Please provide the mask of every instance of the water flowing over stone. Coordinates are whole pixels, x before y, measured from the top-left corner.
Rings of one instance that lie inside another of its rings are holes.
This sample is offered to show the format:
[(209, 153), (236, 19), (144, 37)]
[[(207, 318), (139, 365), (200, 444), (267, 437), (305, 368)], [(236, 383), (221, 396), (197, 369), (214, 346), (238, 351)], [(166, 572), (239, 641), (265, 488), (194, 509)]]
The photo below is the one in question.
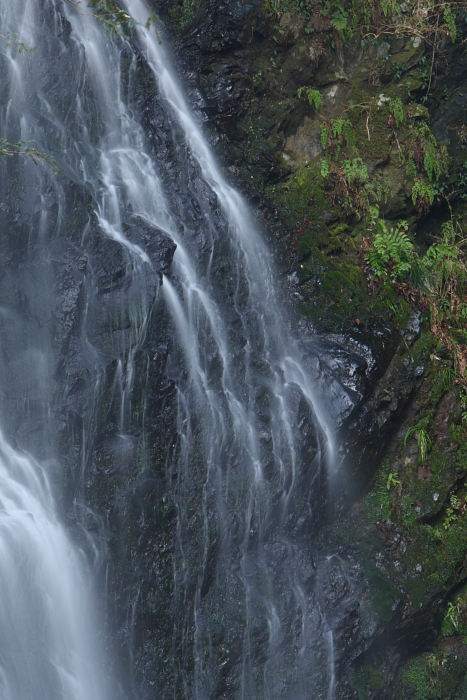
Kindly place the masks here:
[(1, 592), (0, 615), (0, 693), (5, 700), (58, 700), (65, 697), (71, 700), (103, 700), (108, 697), (102, 679), (102, 669), (96, 661), (98, 649), (93, 640), (94, 627), (90, 613), (86, 577), (86, 568), (83, 554), (75, 551), (62, 526), (58, 523), (48, 481), (43, 471), (28, 455), (14, 451), (0, 434), (0, 588)]
[[(297, 337), (289, 310), (281, 303), (278, 279), (269, 252), (243, 199), (225, 180), (186, 103), (165, 49), (154, 31), (143, 28), (148, 8), (139, 0), (127, 0), (128, 12), (139, 21), (132, 40), (108, 36), (90, 14), (56, 0), (33, 0), (13, 6), (1, 0), (2, 31), (35, 48), (35, 53), (20, 53), (15, 41), (0, 54), (5, 96), (1, 108), (5, 139), (29, 141), (57, 158), (60, 175), (25, 160), (3, 165), (2, 216), (9, 238), (3, 235), (4, 276), (0, 282), (2, 296), (0, 382), (4, 397), (2, 413), (5, 429), (49, 468), (54, 479), (65, 483), (62, 502), (95, 565), (105, 560), (112, 524), (118, 520), (101, 495), (99, 509), (86, 505), (87, 483), (116, 473), (127, 484), (160, 484), (173, 507), (169, 627), (160, 633), (172, 649), (172, 669), (147, 686), (129, 670), (122, 675), (128, 697), (269, 699), (333, 698), (335, 679), (333, 632), (315, 587), (316, 567), (309, 536), (324, 511), (318, 502), (335, 458), (334, 419), (353, 407), (347, 393), (323, 364), (315, 347)], [(51, 563), (43, 567), (39, 603), (27, 601), (51, 628), (45, 652), (62, 682), (77, 686), (63, 693), (67, 700), (102, 700), (107, 694), (86, 670), (88, 637), (93, 635), (68, 582), (79, 561), (57, 523), (44, 478), (31, 461), (2, 445), (6, 470), (21, 464), (22, 516), (17, 519), (28, 566), (34, 572), (38, 538)], [(176, 408), (175, 422), (165, 437), (165, 481), (156, 481), (150, 430), (152, 378), (158, 357), (163, 357), (165, 390)], [(135, 624), (141, 593), (140, 584), (127, 585), (130, 602), (124, 624), (121, 610), (107, 598), (110, 627), (119, 615), (127, 666), (135, 663)], [(55, 691), (23, 691), (19, 666), (11, 679), (4, 667), (5, 698), (19, 700), (60, 697)], [(33, 656), (35, 640), (18, 623), (18, 644)], [(152, 95), (153, 112), (149, 115), (138, 92), (141, 81)], [(61, 565), (63, 591), (55, 602), (53, 569)], [(5, 606), (14, 582), (1, 579)], [(164, 335), (156, 352), (149, 351), (155, 334)], [(168, 325), (162, 332), (155, 320), (159, 313)], [(5, 495), (17, 483), (5, 476)], [(58, 610), (46, 612), (48, 599), (54, 600)]]

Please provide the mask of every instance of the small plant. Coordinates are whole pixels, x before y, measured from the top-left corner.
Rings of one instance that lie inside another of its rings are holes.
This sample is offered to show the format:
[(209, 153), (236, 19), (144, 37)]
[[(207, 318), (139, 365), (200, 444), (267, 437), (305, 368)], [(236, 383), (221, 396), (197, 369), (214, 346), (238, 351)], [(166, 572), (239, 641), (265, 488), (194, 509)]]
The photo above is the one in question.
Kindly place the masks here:
[(37, 165), (40, 163), (44, 163), (50, 166), (50, 167), (56, 175), (59, 171), (56, 165), (56, 161), (53, 157), (38, 151), (35, 148), (25, 145), (29, 142), (11, 142), (5, 139), (0, 139), (0, 160), (6, 157), (10, 157), (16, 155), (24, 155), (29, 157)]
[(451, 623), (455, 630), (458, 630), (458, 616), (460, 611), (459, 606), (460, 605), (453, 603), (451, 600), (448, 604), (446, 612), (446, 617)]
[(0, 34), (0, 37), (6, 40), (6, 47), (9, 48), (14, 44), (18, 49), (18, 53), (31, 53), (37, 50), (33, 47), (31, 47), (17, 39), (10, 31), (5, 34)]
[(454, 13), (453, 12), (449, 3), (445, 3), (443, 7), (444, 21), (451, 39), (452, 43), (455, 43), (457, 36), (457, 31)]
[(390, 110), (395, 122), (395, 126), (398, 128), (401, 126), (405, 119), (405, 113), (404, 106), (400, 98), (395, 97), (390, 100), (389, 105)]
[(412, 187), (412, 201), (416, 208), (418, 216), (421, 217), (427, 214), (434, 200), (435, 192), (433, 186), (422, 177), (416, 177)]
[(427, 456), (433, 445), (432, 439), (424, 429), (420, 428), (417, 431), (417, 440), (420, 459), (424, 463), (426, 460)]
[(459, 391), (459, 398), (461, 409), (461, 419), (463, 423), (467, 423), (467, 390), (465, 387), (461, 387)]
[(297, 91), (297, 95), (300, 100), (304, 94), (305, 95), (310, 105), (314, 107), (317, 111), (321, 105), (323, 101), (322, 95), (319, 90), (311, 88), (304, 87), (300, 87)]
[(387, 477), (386, 486), (386, 487), (388, 491), (393, 487), (395, 487), (401, 483), (400, 480), (396, 479), (397, 474), (398, 473), (390, 471)]
[(331, 17), (331, 25), (338, 33), (342, 38), (347, 32), (351, 33), (349, 25), (349, 19), (347, 13), (342, 6), (339, 6), (333, 13)]
[(395, 80), (399, 80), (403, 74), (405, 72), (406, 68), (403, 63), (396, 63), (394, 67), (394, 78)]
[(449, 391), (453, 387), (457, 377), (455, 370), (451, 367), (446, 367), (441, 370), (439, 378), (440, 384), (444, 392), (445, 391)]
[(450, 504), (447, 508), (443, 526), (447, 531), (458, 518), (459, 512), (461, 508), (461, 503), (459, 498), (455, 494), (451, 494), (450, 499)]
[(414, 247), (408, 235), (408, 222), (401, 221), (391, 230), (384, 220), (377, 219), (377, 232), (373, 240), (373, 247), (367, 251), (366, 262), (374, 270), (377, 277), (383, 281), (397, 282), (406, 277), (414, 265)]
[(343, 170), (347, 178), (350, 183), (359, 182), (365, 182), (368, 178), (368, 170), (366, 165), (361, 158), (355, 158), (351, 159), (347, 159), (343, 161)]
[(321, 143), (324, 150), (333, 151), (334, 157), (338, 157), (342, 147), (345, 144), (355, 145), (355, 136), (351, 121), (345, 118), (338, 118), (323, 122), (321, 126)]
[(408, 146), (408, 156), (414, 163), (416, 171), (421, 172), (425, 172), (430, 182), (438, 181), (441, 176), (447, 172), (449, 161), (445, 144), (438, 143), (427, 122), (423, 122), (415, 128), (413, 132), (414, 137)]
[[(109, 33), (123, 36), (123, 28), (130, 28), (139, 24), (135, 19), (119, 6), (116, 0), (88, 0), (87, 5), (90, 9), (89, 13), (101, 22), (103, 26)], [(156, 13), (150, 12), (144, 26), (148, 29), (152, 26), (156, 24)], [(69, 5), (82, 12), (79, 1), (77, 0), (65, 0)]]
[(427, 456), (433, 445), (433, 441), (424, 428), (420, 426), (416, 426), (409, 429), (406, 433), (404, 440), (404, 446), (410, 437), (415, 433), (416, 439), (417, 439), (419, 458), (422, 463), (426, 461)]

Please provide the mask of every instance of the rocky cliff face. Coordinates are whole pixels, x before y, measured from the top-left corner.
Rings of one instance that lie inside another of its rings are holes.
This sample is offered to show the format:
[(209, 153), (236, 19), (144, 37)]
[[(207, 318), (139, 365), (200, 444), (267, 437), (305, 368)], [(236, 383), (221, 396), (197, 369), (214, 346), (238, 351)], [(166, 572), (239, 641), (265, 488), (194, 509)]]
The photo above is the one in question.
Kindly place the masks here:
[[(278, 281), (293, 301), (321, 356), (349, 397), (336, 417), (342, 445), (338, 472), (327, 493), (333, 520), (321, 530), (316, 570), (324, 616), (335, 631), (337, 667), (336, 698), (461, 698), (465, 690), (464, 631), (467, 527), (465, 520), (465, 431), (462, 386), (457, 382), (452, 347), (430, 331), (427, 307), (409, 288), (374, 281), (363, 263), (367, 232), (360, 216), (362, 197), (369, 197), (386, 220), (406, 219), (419, 250), (424, 250), (451, 214), (463, 216), (464, 108), (464, 75), (467, 64), (464, 44), (445, 39), (438, 59), (431, 65), (428, 47), (413, 35), (341, 41), (317, 7), (312, 13), (270, 10), (258, 2), (211, 2), (189, 7), (172, 2), (159, 9), (175, 36), (177, 61), (194, 107), (231, 178), (256, 208), (278, 259)], [(417, 170), (411, 172), (401, 151), (423, 131), (450, 163), (444, 186), (428, 202), (414, 192)], [(354, 186), (341, 180), (341, 155), (331, 154), (337, 163), (333, 179), (323, 175), (322, 162), (336, 145), (322, 140), (322, 128), (346, 119), (354, 136), (341, 139), (341, 150), (368, 173)], [(307, 89), (320, 92), (320, 104), (307, 99)], [(396, 124), (398, 103), (408, 116)], [(464, 32), (463, 20), (459, 19), (458, 32)]]
[[(430, 331), (426, 301), (400, 281), (376, 279), (366, 262), (369, 211), (377, 204), (384, 221), (406, 220), (417, 249), (422, 252), (447, 219), (464, 211), (464, 79), (467, 63), (462, 37), (465, 27), (459, 15), (457, 43), (446, 37), (433, 67), (425, 45), (412, 36), (341, 39), (322, 12), (274, 11), (258, 0), (190, 3), (170, 1), (156, 7), (175, 41), (177, 62), (193, 107), (232, 182), (245, 193), (277, 257), (277, 284), (295, 309), (298, 325), (309, 340), (319, 380), (332, 387), (334, 418), (341, 445), (333, 473), (317, 489), (302, 481), (317, 502), (317, 517), (309, 524), (310, 555), (302, 560), (316, 611), (317, 636), (333, 629), (336, 699), (463, 698), (466, 670), (467, 598), (463, 587), (467, 574), (465, 395), (455, 370), (453, 344)], [(101, 561), (100, 576), (106, 591), (109, 636), (129, 698), (186, 697), (183, 674), (193, 672), (193, 623), (179, 617), (193, 606), (191, 587), (183, 610), (175, 607), (173, 566), (177, 529), (173, 498), (178, 476), (168, 466), (177, 441), (177, 404), (167, 311), (160, 297), (161, 274), (169, 275), (174, 246), (168, 237), (125, 211), (127, 236), (150, 256), (154, 271), (137, 276), (121, 246), (100, 236), (89, 191), (65, 172), (58, 187), (47, 181), (29, 197), (14, 164), (5, 178), (2, 209), (3, 269), (0, 291), (5, 312), (1, 318), (3, 410), (2, 422), (9, 435), (46, 462), (63, 483), (61, 507), (78, 539), (89, 548), (84, 532), (93, 533)], [(176, 209), (190, 211), (201, 247), (205, 244), (201, 203), (211, 197), (192, 162), (177, 144), (143, 55), (134, 59), (122, 49), (122, 80), (135, 109), (141, 113), (150, 145)], [(234, 699), (238, 686), (240, 630), (223, 631), (220, 623), (216, 641), (219, 664), (217, 698)], [(74, 70), (79, 60), (66, 20), (48, 40), (65, 42), (62, 70), (39, 76), (67, 104), (80, 76)], [(131, 405), (125, 402), (123, 360), (137, 325), (129, 310), (134, 295), (143, 289), (148, 322), (135, 350)], [(414, 190), (415, 181), (431, 186), (421, 142), (431, 145), (435, 164), (443, 173), (435, 192)], [(209, 590), (217, 563), (215, 546), (208, 553), (203, 591)], [(191, 510), (195, 524), (203, 479), (193, 473)], [(24, 336), (36, 338), (34, 358), (18, 353)], [(194, 523), (186, 561), (195, 563), (198, 530)], [(303, 450), (316, 451), (304, 420)], [(268, 641), (260, 633), (256, 641), (260, 662)], [(47, 356), (47, 371), (34, 371)], [(66, 475), (53, 462), (58, 456)]]

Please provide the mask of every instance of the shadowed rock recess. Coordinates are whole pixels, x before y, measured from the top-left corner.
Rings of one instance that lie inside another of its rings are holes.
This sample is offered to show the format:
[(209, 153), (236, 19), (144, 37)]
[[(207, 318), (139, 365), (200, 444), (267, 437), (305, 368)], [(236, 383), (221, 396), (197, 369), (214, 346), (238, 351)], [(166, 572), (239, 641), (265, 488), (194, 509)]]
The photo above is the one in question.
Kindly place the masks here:
[[(337, 5), (288, 0), (151, 0), (157, 28), (145, 29), (148, 6), (138, 0), (121, 3), (139, 23), (112, 36), (94, 18), (59, 0), (32, 0), (25, 9), (0, 0), (2, 33), (36, 49), (32, 54), (14, 40), (0, 39), (1, 137), (11, 142), (28, 142), (57, 160), (58, 173), (26, 156), (3, 157), (0, 184), (0, 424), (11, 445), (32, 455), (47, 472), (62, 522), (89, 562), (101, 612), (98, 620), (114, 699), (126, 700), (459, 700), (467, 697), (467, 382), (465, 374), (467, 299), (462, 222), (466, 207), (466, 11), (436, 15), (436, 32), (373, 32), (360, 25), (350, 33), (336, 20)], [(416, 277), (418, 261), (444, 256), (457, 265), (457, 286), (436, 288)], [(380, 232), (404, 246), (381, 258)], [(443, 234), (445, 248), (428, 251)]]

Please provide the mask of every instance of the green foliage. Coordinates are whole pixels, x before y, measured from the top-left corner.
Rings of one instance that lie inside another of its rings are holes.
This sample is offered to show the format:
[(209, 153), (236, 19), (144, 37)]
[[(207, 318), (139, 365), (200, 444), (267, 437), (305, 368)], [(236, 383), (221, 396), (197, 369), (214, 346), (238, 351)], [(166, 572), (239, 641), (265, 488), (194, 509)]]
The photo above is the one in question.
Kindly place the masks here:
[(0, 160), (5, 157), (9, 157), (17, 155), (24, 155), (29, 157), (37, 166), (40, 162), (49, 165), (53, 172), (57, 174), (59, 172), (56, 165), (56, 161), (53, 157), (38, 151), (34, 148), (26, 145), (28, 142), (11, 142), (5, 139), (0, 139)]
[[(455, 381), (467, 382), (467, 352), (464, 347), (467, 342), (467, 334), (464, 327), (467, 316), (467, 260), (463, 245), (463, 240), (459, 240), (460, 230), (451, 219), (442, 224), (440, 235), (428, 249), (425, 255), (417, 254), (408, 236), (408, 228), (406, 222), (400, 222), (389, 228), (389, 224), (374, 217), (370, 218), (371, 226), (376, 232), (372, 241), (372, 247), (366, 250), (365, 260), (382, 283), (403, 284), (411, 286), (424, 301), (430, 312), (432, 332), (453, 350), (459, 379)], [(418, 430), (427, 426), (419, 426), (417, 432), (422, 462), (430, 447), (429, 436)], [(452, 376), (448, 380), (452, 384)]]
[(314, 107), (317, 111), (322, 103), (323, 99), (319, 90), (305, 87), (300, 87), (297, 91), (297, 95), (300, 100), (304, 94), (305, 95), (310, 105)]
[(403, 123), (405, 119), (405, 111), (404, 106), (400, 98), (396, 97), (390, 99), (389, 106), (391, 113), (394, 118), (396, 127), (399, 128)]
[(349, 25), (349, 18), (347, 13), (341, 5), (331, 14), (331, 26), (341, 35), (339, 36), (344, 36), (346, 33), (353, 34)]
[(356, 671), (352, 679), (353, 685), (359, 693), (359, 697), (362, 700), (367, 700), (379, 692), (384, 689), (384, 680), (381, 670), (366, 662)]
[(449, 163), (446, 146), (438, 142), (430, 129), (428, 123), (423, 121), (413, 131), (413, 140), (409, 148), (409, 156), (415, 161), (416, 169), (426, 173), (431, 182), (439, 180), (441, 176), (447, 172)]
[(388, 474), (386, 483), (386, 487), (388, 491), (393, 487), (400, 485), (401, 481), (397, 479), (396, 480), (397, 473), (395, 472), (390, 471)]
[[(411, 196), (419, 217), (426, 215), (433, 203), (436, 193), (442, 193), (443, 185), (441, 181), (448, 173), (450, 163), (445, 144), (438, 143), (427, 122), (417, 120), (417, 125), (412, 127), (401, 146), (398, 141), (400, 157), (406, 164), (406, 171), (409, 176), (414, 177)], [(404, 107), (399, 99), (391, 100), (391, 107), (394, 120), (394, 127), (397, 128), (407, 121)], [(407, 114), (412, 113), (410, 107)]]
[(6, 47), (9, 48), (13, 45), (18, 48), (18, 53), (31, 53), (37, 50), (36, 49), (27, 45), (16, 38), (10, 31), (5, 34), (0, 34), (0, 37), (6, 40)]
[(415, 700), (429, 700), (430, 696), (429, 691), (430, 680), (429, 671), (425, 664), (424, 659), (417, 658), (410, 661), (408, 667), (403, 676), (403, 685), (409, 697)]
[(440, 370), (439, 375), (439, 381), (438, 385), (441, 393), (451, 390), (455, 382), (458, 377), (455, 371), (452, 367), (445, 367)]
[(418, 446), (419, 458), (422, 463), (426, 461), (427, 456), (433, 445), (433, 442), (431, 438), (428, 434), (425, 428), (421, 427), (420, 425), (413, 427), (408, 430), (404, 438), (404, 446), (411, 435), (415, 433), (417, 441)]
[(352, 184), (358, 182), (365, 182), (368, 178), (368, 171), (366, 165), (361, 158), (354, 158), (352, 159), (347, 159), (343, 161), (343, 169), (344, 173), (348, 180)]
[(323, 192), (322, 183), (317, 164), (296, 169), (291, 177), (281, 183), (270, 185), (267, 189), (267, 195), (277, 208), (286, 224), (292, 227), (296, 227), (298, 221), (305, 221), (309, 219), (318, 220), (324, 212), (329, 210), (329, 204), (325, 198)]
[(416, 177), (413, 184), (411, 194), (413, 203), (417, 208), (418, 213), (421, 214), (426, 213), (434, 201), (435, 191), (432, 185), (422, 177)]
[(447, 604), (441, 628), (441, 634), (444, 636), (454, 635), (455, 634), (464, 636), (464, 639), (467, 635), (467, 591), (465, 585), (464, 585)]
[(424, 169), (430, 181), (431, 182), (439, 180), (442, 175), (447, 171), (447, 152), (444, 144), (438, 145), (433, 136), (433, 139), (427, 139), (424, 143), (424, 154), (423, 161)]
[(364, 499), (364, 508), (368, 519), (372, 522), (378, 522), (383, 519), (390, 518), (391, 506), (391, 490), (387, 488), (389, 476), (392, 472), (389, 460), (385, 460), (382, 465), (374, 487), (370, 493)]
[[(87, 0), (87, 7), (91, 10), (91, 14), (96, 17), (110, 34), (124, 35), (124, 29), (130, 28), (138, 24), (135, 19), (120, 7), (117, 0)], [(149, 12), (148, 17), (144, 25), (147, 29), (156, 24), (156, 16), (154, 12)], [(66, 0), (68, 4), (77, 9), (79, 5), (79, 0)]]
[(346, 118), (338, 118), (323, 122), (321, 126), (321, 143), (324, 150), (329, 151), (336, 157), (339, 155), (341, 150), (344, 145), (355, 145), (355, 136), (351, 121)]
[(456, 632), (458, 629), (458, 618), (460, 610), (458, 605), (457, 605), (451, 601), (448, 604), (446, 612), (446, 617), (452, 625), (452, 626)]
[(391, 229), (384, 220), (377, 219), (377, 231), (373, 240), (373, 248), (367, 251), (366, 262), (374, 270), (377, 277), (382, 281), (388, 281), (395, 282), (405, 278), (414, 266), (414, 247), (408, 235), (408, 224), (402, 220)]
[(399, 62), (395, 64), (394, 69), (394, 80), (399, 80), (403, 74), (405, 72), (406, 68), (402, 63)]
[(88, 6), (93, 12), (107, 31), (112, 34), (123, 35), (122, 27), (133, 27), (136, 23), (131, 16), (120, 8), (114, 0), (88, 0)]
[(455, 493), (450, 493), (449, 504), (446, 508), (445, 514), (442, 526), (445, 530), (449, 530), (458, 519), (460, 514), (462, 514), (465, 510), (465, 499), (461, 500)]
[[(420, 13), (417, 5), (413, 5), (409, 11), (396, 0), (381, 0), (377, 3), (367, 0), (319, 0), (315, 3), (311, 0), (263, 0), (266, 9), (277, 15), (287, 12), (296, 12), (309, 19), (318, 11), (324, 17), (328, 19), (331, 30), (340, 36), (341, 40), (350, 39), (360, 32), (365, 33), (371, 30), (372, 34), (366, 37), (366, 41), (375, 41), (375, 37), (386, 34), (399, 36), (426, 37), (428, 42), (432, 37), (435, 27), (441, 37), (449, 34), (454, 42), (457, 34), (455, 17), (459, 4), (453, 0), (437, 3), (430, 0)], [(310, 28), (306, 27), (304, 33), (310, 33)]]
[(461, 387), (459, 391), (459, 398), (461, 409), (461, 419), (463, 423), (467, 423), (467, 390), (465, 387)]
[(445, 3), (443, 7), (444, 20), (448, 31), (450, 35), (452, 43), (455, 43), (457, 35), (457, 30), (455, 21), (455, 17), (452, 10), (450, 3)]
[[(442, 225), (440, 237), (428, 250), (422, 261), (427, 272), (425, 288), (438, 302), (438, 310), (444, 315), (449, 314), (453, 318), (464, 315), (464, 306), (461, 301), (464, 295), (467, 282), (467, 265), (464, 253), (456, 239), (457, 237), (453, 223), (450, 219)], [(439, 304), (444, 301), (446, 309)]]
[(402, 676), (402, 692), (401, 697), (405, 700), (456, 700), (462, 696), (458, 694), (460, 686), (465, 676), (465, 662), (452, 655), (446, 655), (436, 652), (429, 652), (410, 660), (405, 671)]

